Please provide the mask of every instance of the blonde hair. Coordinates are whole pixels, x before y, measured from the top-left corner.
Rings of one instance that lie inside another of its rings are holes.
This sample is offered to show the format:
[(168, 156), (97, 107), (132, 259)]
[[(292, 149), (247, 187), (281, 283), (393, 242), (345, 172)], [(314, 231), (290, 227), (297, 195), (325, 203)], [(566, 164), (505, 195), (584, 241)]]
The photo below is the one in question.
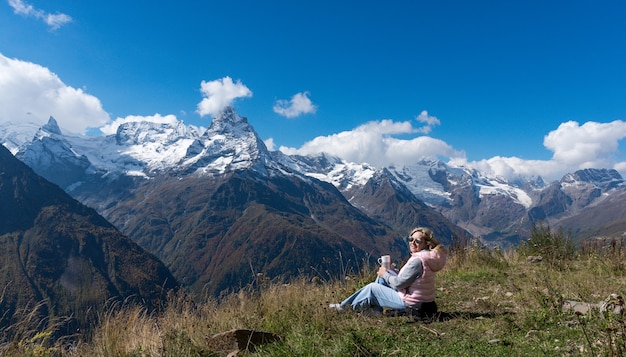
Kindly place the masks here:
[(439, 253), (439, 252), (443, 252), (447, 253), (447, 249), (436, 240), (433, 233), (431, 229), (424, 227), (418, 227), (413, 229), (409, 235), (411, 238), (413, 234), (417, 232), (422, 232), (422, 239), (427, 243), (428, 249), (432, 251), (434, 250)]

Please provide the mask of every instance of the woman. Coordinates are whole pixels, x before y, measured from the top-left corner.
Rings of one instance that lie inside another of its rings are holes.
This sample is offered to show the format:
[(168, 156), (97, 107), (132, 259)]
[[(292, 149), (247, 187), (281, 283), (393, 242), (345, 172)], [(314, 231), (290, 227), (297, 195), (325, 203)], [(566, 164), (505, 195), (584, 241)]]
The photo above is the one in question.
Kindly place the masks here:
[(434, 239), (433, 233), (429, 228), (419, 227), (412, 230), (408, 238), (411, 256), (404, 266), (398, 272), (381, 267), (379, 268), (376, 281), (363, 287), (339, 304), (331, 304), (330, 308), (336, 310), (343, 310), (349, 305), (355, 310), (360, 310), (367, 314), (377, 316), (381, 314), (384, 307), (396, 310), (404, 310), (409, 308), (420, 317), (431, 317), (437, 313), (437, 306), (435, 302), (435, 273), (444, 267), (447, 257), (447, 249)]

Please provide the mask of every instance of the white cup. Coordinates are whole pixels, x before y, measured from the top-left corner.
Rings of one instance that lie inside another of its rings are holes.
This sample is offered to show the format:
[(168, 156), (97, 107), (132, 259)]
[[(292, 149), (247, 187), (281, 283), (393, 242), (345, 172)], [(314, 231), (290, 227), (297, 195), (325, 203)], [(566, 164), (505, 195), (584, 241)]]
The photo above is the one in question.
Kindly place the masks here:
[(383, 267), (387, 269), (389, 269), (391, 266), (391, 260), (390, 255), (384, 255), (379, 258), (378, 259), (378, 263)]

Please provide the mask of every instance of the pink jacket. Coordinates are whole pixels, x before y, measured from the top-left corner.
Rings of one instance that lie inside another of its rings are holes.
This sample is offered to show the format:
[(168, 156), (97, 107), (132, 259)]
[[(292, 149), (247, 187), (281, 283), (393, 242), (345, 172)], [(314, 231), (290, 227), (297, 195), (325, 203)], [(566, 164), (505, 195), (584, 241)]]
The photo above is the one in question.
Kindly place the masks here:
[(436, 249), (431, 251), (427, 250), (423, 250), (413, 254), (409, 260), (418, 259), (422, 261), (422, 275), (414, 281), (406, 288), (398, 290), (398, 294), (408, 307), (420, 302), (431, 302), (435, 300), (435, 273), (443, 269), (447, 260), (447, 252)]

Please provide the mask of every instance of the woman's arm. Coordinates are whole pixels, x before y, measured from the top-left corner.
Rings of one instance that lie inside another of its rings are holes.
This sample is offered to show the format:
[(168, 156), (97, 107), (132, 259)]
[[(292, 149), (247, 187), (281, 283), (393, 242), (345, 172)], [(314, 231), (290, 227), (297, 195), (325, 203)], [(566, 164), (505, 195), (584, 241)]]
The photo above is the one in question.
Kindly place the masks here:
[(421, 277), (423, 270), (423, 264), (421, 259), (416, 258), (414, 259), (410, 259), (401, 269), (398, 275), (394, 276), (388, 272), (383, 277), (388, 284), (392, 287), (397, 290), (405, 288), (411, 285), (417, 278)]

